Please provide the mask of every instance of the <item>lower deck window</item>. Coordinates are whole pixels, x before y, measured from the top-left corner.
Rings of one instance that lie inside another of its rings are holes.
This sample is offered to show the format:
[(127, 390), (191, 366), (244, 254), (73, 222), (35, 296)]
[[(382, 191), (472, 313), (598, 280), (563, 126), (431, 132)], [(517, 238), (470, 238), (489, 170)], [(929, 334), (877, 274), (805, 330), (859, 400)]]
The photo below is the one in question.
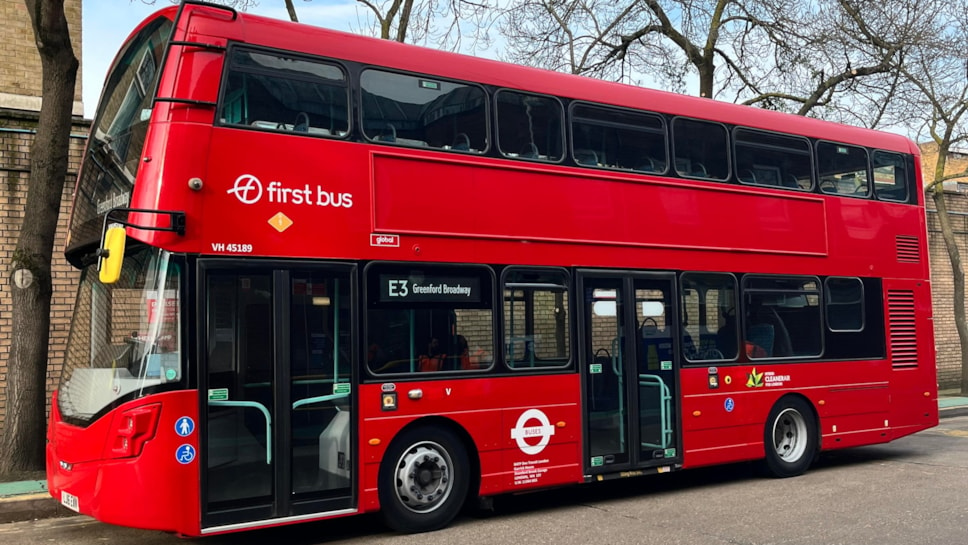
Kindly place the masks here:
[(380, 265), (371, 266), (367, 272), (367, 306), (366, 327), (368, 370), (374, 374), (394, 374), (481, 370), (490, 368), (494, 360), (493, 301), (493, 280), (489, 270), (482, 267)]
[(743, 325), (745, 348), (748, 358), (816, 357), (822, 353), (822, 337), (820, 303), (820, 285), (817, 277), (771, 276), (747, 276), (744, 280), (744, 316)]

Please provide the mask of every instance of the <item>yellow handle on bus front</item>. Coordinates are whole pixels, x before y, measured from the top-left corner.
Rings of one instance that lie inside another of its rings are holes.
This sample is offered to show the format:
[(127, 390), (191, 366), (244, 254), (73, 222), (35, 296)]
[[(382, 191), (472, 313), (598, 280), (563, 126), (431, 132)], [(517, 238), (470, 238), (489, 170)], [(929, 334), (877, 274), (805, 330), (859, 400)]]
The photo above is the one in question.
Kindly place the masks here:
[(124, 226), (120, 224), (112, 224), (106, 230), (102, 245), (99, 266), (99, 278), (102, 284), (113, 284), (119, 279), (121, 271), (125, 248), (126, 238), (126, 231)]

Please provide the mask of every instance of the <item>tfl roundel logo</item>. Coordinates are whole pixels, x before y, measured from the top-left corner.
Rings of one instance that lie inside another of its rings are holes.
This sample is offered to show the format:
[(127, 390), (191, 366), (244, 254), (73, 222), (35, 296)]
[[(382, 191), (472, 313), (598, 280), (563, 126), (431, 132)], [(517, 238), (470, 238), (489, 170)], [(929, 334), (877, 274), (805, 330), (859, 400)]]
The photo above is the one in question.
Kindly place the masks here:
[[(521, 414), (511, 432), (511, 438), (515, 440), (517, 445), (522, 452), (529, 455), (537, 455), (548, 445), (555, 432), (555, 427), (551, 425), (549, 420), (545, 413), (537, 409), (529, 409)], [(533, 445), (526, 440), (538, 438), (538, 443)]]
[(226, 192), (233, 195), (242, 203), (247, 205), (256, 203), (261, 199), (263, 192), (263, 188), (260, 180), (253, 175), (247, 174), (243, 174), (236, 179), (232, 188)]

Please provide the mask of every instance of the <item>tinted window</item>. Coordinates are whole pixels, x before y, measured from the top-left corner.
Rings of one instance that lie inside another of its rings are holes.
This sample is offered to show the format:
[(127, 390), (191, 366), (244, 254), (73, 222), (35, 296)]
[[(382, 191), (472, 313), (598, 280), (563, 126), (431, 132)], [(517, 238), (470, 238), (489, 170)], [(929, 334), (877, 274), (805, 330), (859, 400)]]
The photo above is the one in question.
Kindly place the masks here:
[(487, 146), (487, 123), (486, 94), (480, 87), (422, 76), (415, 76), (375, 70), (365, 70), (361, 77), (363, 128), (365, 136), (371, 140), (397, 144), (476, 153), (482, 153)]
[(877, 359), (885, 357), (886, 349), (883, 291), (881, 280), (872, 278), (859, 279), (855, 278), (833, 277), (827, 279), (824, 286), (827, 323), (824, 344), (824, 357), (831, 359)]
[(720, 124), (676, 117), (673, 121), (674, 155), (674, 166), (677, 174), (684, 177), (725, 180), (729, 177), (728, 137), (726, 128)]
[(904, 156), (900, 154), (881, 151), (875, 151), (872, 156), (875, 196), (881, 200), (905, 202), (908, 198), (907, 183), (909, 175)]
[(283, 55), (233, 49), (230, 59), (230, 67), (222, 97), (219, 116), (222, 123), (245, 126), (262, 130), (283, 131), (323, 136), (345, 136), (349, 128), (347, 87), (345, 74), (339, 66), (329, 63)]
[(738, 353), (738, 333), (736, 319), (736, 280), (733, 275), (712, 273), (684, 273), (681, 278), (682, 314), (682, 341), (683, 353), (688, 361), (730, 360), (737, 358)]
[(822, 348), (819, 281), (814, 277), (776, 276), (747, 276), (744, 280), (744, 341), (747, 354), (751, 359), (814, 356), (820, 355)]
[(373, 374), (389, 374), (458, 371), (470, 371), (489, 368), (493, 362), (493, 344), (492, 277), (488, 269), (481, 267), (379, 265), (367, 269), (367, 366)]
[(736, 176), (741, 183), (764, 185), (807, 190), (812, 189), (812, 163), (809, 143), (806, 139), (745, 129), (736, 129), (734, 133), (735, 148)]
[(646, 172), (665, 172), (667, 163), (665, 130), (662, 117), (638, 112), (585, 105), (576, 105), (572, 111), (572, 151), (575, 162), (580, 165)]
[(570, 304), (567, 273), (557, 270), (548, 271), (509, 270), (504, 278), (504, 349), (508, 366), (515, 369), (529, 369), (541, 367), (555, 367), (567, 365), (570, 359)]
[(503, 90), (497, 93), (498, 137), (498, 145), (502, 154), (509, 157), (555, 162), (561, 160), (563, 152), (563, 112), (561, 104), (554, 98)]
[(830, 277), (826, 279), (825, 288), (826, 315), (828, 328), (833, 331), (861, 331), (864, 327), (864, 297), (863, 284), (859, 278)]
[(820, 189), (824, 192), (844, 195), (867, 196), (870, 190), (869, 181), (867, 151), (863, 148), (839, 143), (821, 142), (817, 144), (818, 165), (820, 180)]

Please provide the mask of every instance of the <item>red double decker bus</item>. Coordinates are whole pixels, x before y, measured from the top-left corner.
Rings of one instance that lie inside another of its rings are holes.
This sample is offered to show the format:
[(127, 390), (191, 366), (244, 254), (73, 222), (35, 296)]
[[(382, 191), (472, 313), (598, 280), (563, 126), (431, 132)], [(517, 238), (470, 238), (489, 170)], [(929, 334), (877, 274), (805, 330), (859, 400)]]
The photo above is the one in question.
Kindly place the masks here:
[(82, 272), (63, 373), (52, 404), (47, 454), (50, 493), (66, 505), (105, 522), (199, 536), (381, 510), (392, 529), (428, 531), (450, 523), (464, 503), (508, 493), (756, 459), (777, 477), (800, 475), (820, 451), (885, 442), (934, 426), (938, 419), (925, 222), (917, 148), (903, 137), (788, 115), (472, 58), (237, 13), (224, 7), (188, 1), (150, 17), (127, 39), (107, 78), (76, 188), (66, 255)]

